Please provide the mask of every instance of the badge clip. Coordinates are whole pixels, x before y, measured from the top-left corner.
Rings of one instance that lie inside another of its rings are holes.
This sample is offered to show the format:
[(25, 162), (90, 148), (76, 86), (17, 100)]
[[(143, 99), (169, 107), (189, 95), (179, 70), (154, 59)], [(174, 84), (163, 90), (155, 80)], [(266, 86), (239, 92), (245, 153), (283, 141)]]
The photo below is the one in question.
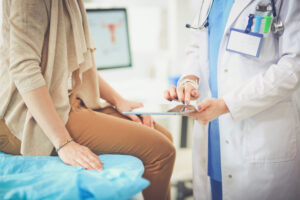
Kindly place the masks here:
[(252, 14), (249, 15), (248, 24), (245, 30), (245, 33), (250, 33), (251, 31), (251, 29), (253, 25), (253, 21), (255, 16)]

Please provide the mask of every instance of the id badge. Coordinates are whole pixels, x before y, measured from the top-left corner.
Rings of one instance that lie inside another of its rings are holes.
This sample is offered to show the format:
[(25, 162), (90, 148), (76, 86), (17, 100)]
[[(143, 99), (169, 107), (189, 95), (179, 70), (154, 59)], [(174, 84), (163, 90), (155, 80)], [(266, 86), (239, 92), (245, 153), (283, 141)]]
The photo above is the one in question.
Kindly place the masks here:
[(250, 32), (251, 33), (246, 33), (244, 32), (246, 31), (233, 28), (231, 28), (230, 31), (229, 41), (228, 41), (226, 50), (230, 52), (238, 53), (239, 54), (251, 56), (255, 57), (259, 57), (262, 45), (263, 39), (263, 34)]

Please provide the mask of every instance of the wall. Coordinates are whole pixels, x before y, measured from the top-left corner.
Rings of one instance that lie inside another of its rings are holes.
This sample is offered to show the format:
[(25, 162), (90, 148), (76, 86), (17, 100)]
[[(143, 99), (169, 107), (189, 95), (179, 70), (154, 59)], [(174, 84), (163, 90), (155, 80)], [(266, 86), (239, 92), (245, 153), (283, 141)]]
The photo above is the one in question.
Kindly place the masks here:
[(2, 36), (1, 38), (2, 32), (2, 0), (0, 3), (0, 45), (2, 42)]

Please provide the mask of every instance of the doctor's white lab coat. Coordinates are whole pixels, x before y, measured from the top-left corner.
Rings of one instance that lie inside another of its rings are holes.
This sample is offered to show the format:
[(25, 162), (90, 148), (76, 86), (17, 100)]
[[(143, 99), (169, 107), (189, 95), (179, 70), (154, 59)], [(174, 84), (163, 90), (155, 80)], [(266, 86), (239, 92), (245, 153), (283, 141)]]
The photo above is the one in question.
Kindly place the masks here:
[[(226, 51), (230, 28), (246, 29), (249, 14), (254, 13), (258, 0), (235, 0), (224, 34), (219, 53), (218, 68), (218, 84), (219, 96), (224, 99), (231, 113), (219, 117), (223, 194), (223, 200), (300, 200), (300, 71), (300, 0), (283, 0), (280, 16), (285, 26), (285, 33), (279, 38), (270, 33), (264, 36), (261, 53), (259, 59)], [(194, 132), (193, 155), (194, 191), (195, 199), (202, 200), (211, 199), (210, 184), (207, 174), (208, 146), (208, 132), (207, 128), (195, 122)], [(209, 75), (208, 46), (208, 32), (204, 31), (193, 31), (193, 38), (187, 52), (187, 68), (184, 75), (196, 75), (201, 79), (199, 88), (201, 95), (200, 101), (211, 96), (208, 79)], [(276, 0), (276, 8), (279, 8), (282, 0)]]

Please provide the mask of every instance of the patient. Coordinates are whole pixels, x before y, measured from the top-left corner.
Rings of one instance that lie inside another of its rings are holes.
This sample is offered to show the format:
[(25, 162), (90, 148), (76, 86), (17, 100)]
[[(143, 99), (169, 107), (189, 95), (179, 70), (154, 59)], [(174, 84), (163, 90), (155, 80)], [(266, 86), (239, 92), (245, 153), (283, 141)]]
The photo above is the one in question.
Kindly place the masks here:
[[(19, 155), (58, 155), (63, 162), (69, 165), (80, 166), (86, 169), (102, 170), (103, 164), (96, 155), (105, 153), (133, 155), (141, 159), (145, 167), (144, 177), (152, 183), (143, 193), (145, 200), (159, 200), (170, 199), (169, 185), (175, 158), (175, 151), (170, 133), (147, 116), (124, 116), (121, 112), (131, 109), (141, 107), (141, 103), (129, 101), (123, 98), (104, 81), (97, 73), (93, 53), (95, 49), (89, 30), (84, 6), (82, 0), (2, 0), (3, 7), (2, 42), (0, 52), (0, 151), (10, 154)], [(109, 104), (100, 103), (100, 94)]]

